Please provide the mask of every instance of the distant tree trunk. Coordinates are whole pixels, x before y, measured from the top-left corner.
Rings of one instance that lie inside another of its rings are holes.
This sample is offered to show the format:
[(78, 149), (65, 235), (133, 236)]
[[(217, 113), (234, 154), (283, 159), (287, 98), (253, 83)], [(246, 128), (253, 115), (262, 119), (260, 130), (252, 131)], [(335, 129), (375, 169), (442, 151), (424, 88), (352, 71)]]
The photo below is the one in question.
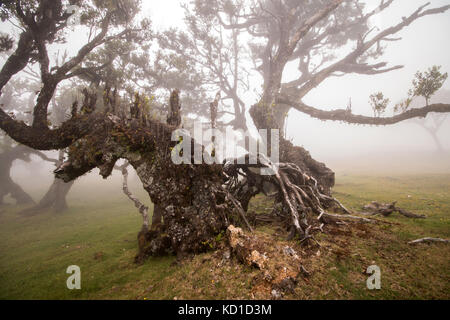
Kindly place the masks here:
[(10, 172), (12, 165), (15, 160), (19, 160), (29, 161), (29, 154), (27, 148), (23, 146), (16, 146), (10, 150), (1, 154), (0, 155), (0, 204), (3, 204), (4, 197), (10, 194), (13, 199), (15, 199), (17, 204), (21, 205), (34, 203), (33, 199), (17, 184), (12, 180), (10, 176)]
[(52, 184), (47, 192), (37, 205), (24, 211), (24, 213), (38, 212), (47, 209), (53, 209), (57, 213), (63, 212), (69, 208), (66, 201), (66, 197), (72, 186), (74, 181), (66, 183), (60, 179), (55, 178)]
[(12, 198), (16, 199), (15, 200), (18, 205), (23, 205), (30, 204), (34, 203), (33, 199), (17, 184), (8, 176), (5, 180), (2, 176), (0, 190), (0, 204), (3, 204), (3, 200), (6, 195), (10, 194)]
[[(21, 212), (24, 214), (36, 214), (48, 209), (53, 209), (55, 213), (61, 213), (67, 210), (68, 208), (66, 197), (71, 188), (75, 181), (71, 181), (66, 183), (62, 180), (55, 177), (52, 184), (44, 196), (36, 206), (27, 209)], [(64, 158), (64, 151), (60, 149), (59, 154), (59, 159), (57, 165), (63, 164)]]
[(427, 125), (423, 119), (415, 119), (414, 123), (415, 123), (427, 131), (430, 135), (434, 142), (436, 146), (436, 153), (439, 154), (443, 154), (445, 150), (443, 147), (441, 142), (438, 136), (438, 133), (440, 129), (446, 120), (448, 115), (444, 115), (434, 114), (429, 117), (432, 119), (432, 123)]
[(436, 132), (432, 130), (429, 130), (430, 135), (432, 136), (433, 140), (435, 143), (437, 149), (437, 153), (442, 154), (444, 151), (444, 149), (438, 137)]

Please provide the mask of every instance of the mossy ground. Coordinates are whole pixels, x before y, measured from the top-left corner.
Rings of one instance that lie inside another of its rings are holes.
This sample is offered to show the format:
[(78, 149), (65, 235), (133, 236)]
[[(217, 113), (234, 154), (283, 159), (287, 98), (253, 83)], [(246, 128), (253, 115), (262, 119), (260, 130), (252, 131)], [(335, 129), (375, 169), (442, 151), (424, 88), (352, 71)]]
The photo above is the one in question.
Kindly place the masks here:
[[(119, 191), (97, 192), (95, 188), (86, 184), (74, 188), (69, 197), (70, 210), (60, 216), (51, 212), (29, 217), (19, 215), (20, 208), (13, 206), (0, 206), (0, 299), (250, 299), (255, 297), (251, 279), (260, 271), (233, 262), (221, 263), (221, 252), (211, 252), (197, 256), (180, 264), (175, 263), (175, 257), (151, 258), (142, 265), (134, 265), (133, 259), (137, 251), (137, 233), (140, 228), (140, 215)], [(303, 264), (312, 276), (300, 278), (295, 293), (285, 295), (290, 299), (450, 299), (450, 245), (440, 244), (409, 246), (406, 241), (427, 236), (450, 238), (450, 174), (380, 176), (337, 174), (337, 183), (333, 193), (348, 207), (357, 210), (363, 205), (373, 200), (384, 202), (398, 201), (398, 206), (426, 215), (428, 219), (412, 220), (396, 214), (382, 220), (390, 222), (356, 227), (333, 228), (316, 237), (322, 246), (303, 248), (294, 242), (289, 243), (300, 252)], [(366, 288), (366, 268), (374, 263), (381, 268), (382, 289), (371, 291)], [(82, 289), (70, 291), (66, 287), (66, 267), (77, 264), (81, 269)], [(267, 210), (271, 204), (261, 196), (251, 202), (251, 209), (260, 212)], [(283, 233), (275, 228), (261, 227), (257, 232), (283, 240)]]

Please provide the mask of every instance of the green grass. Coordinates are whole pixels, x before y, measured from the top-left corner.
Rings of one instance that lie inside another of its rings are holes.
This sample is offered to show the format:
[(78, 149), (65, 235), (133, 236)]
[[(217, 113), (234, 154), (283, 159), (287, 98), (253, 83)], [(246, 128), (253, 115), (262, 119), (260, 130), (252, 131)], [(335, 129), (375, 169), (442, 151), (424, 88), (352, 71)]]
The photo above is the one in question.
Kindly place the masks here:
[[(96, 192), (95, 188), (85, 185), (74, 189), (69, 198), (70, 211), (58, 216), (51, 212), (25, 218), (17, 213), (23, 208), (8, 206), (0, 207), (0, 299), (171, 299), (175, 297), (208, 299), (227, 298), (250, 298), (250, 276), (255, 271), (245, 267), (229, 266), (217, 269), (209, 259), (211, 254), (201, 255), (181, 266), (174, 264), (175, 257), (150, 258), (144, 265), (134, 265), (133, 259), (137, 251), (137, 234), (141, 224), (141, 218), (134, 207), (121, 194), (119, 189), (113, 192)], [(412, 247), (406, 244), (409, 240), (426, 236), (450, 238), (450, 175), (418, 175), (388, 176), (338, 175), (334, 193), (348, 208), (356, 209), (373, 200), (385, 202), (398, 201), (398, 206), (427, 215), (427, 219), (415, 220), (396, 215), (384, 219), (397, 224), (392, 225), (382, 224), (376, 226), (367, 237), (358, 229), (348, 236), (320, 234), (317, 240), (332, 243), (328, 248), (325, 244), (321, 256), (310, 260), (311, 268), (318, 270), (308, 279), (302, 279), (295, 293), (287, 298), (299, 299), (387, 299), (450, 298), (450, 253), (448, 245), (421, 245)], [(382, 271), (382, 290), (370, 291), (366, 289), (364, 271), (372, 263), (379, 265)], [(71, 290), (66, 289), (66, 268), (71, 265), (77, 265), (81, 268), (82, 290)], [(257, 211), (264, 211), (270, 204), (258, 197), (252, 204)]]
[[(0, 217), (0, 299), (84, 299), (107, 298), (134, 298), (133, 293), (126, 289), (126, 285), (148, 277), (156, 281), (160, 281), (173, 271), (170, 266), (174, 259), (173, 257), (153, 258), (140, 267), (132, 263), (136, 250), (136, 232), (140, 227), (140, 217), (132, 206), (124, 201), (105, 204), (106, 199), (85, 205), (71, 204), (69, 211), (59, 216), (51, 212), (31, 217), (22, 217), (17, 214), (18, 208), (7, 209)], [(77, 265), (81, 268), (82, 282), (82, 290), (67, 290), (65, 281), (69, 275), (65, 273), (68, 265)]]
[(412, 237), (424, 235), (431, 236), (440, 236), (446, 238), (450, 238), (450, 174), (436, 174), (424, 175), (374, 176), (364, 176), (338, 175), (337, 180), (337, 184), (334, 190), (334, 195), (351, 208), (356, 210), (360, 210), (362, 206), (372, 201), (376, 201), (389, 203), (397, 200), (397, 206), (414, 212), (418, 214), (424, 214), (429, 218), (425, 219), (407, 219), (402, 216), (397, 215), (393, 215), (390, 220), (403, 223), (405, 227), (397, 233), (407, 240)]
[[(428, 219), (409, 219), (397, 214), (382, 219), (395, 224), (380, 224), (376, 226), (370, 226), (370, 234), (366, 236), (355, 236), (355, 232), (342, 247), (349, 248), (349, 252), (340, 259), (333, 257), (323, 260), (323, 272), (315, 282), (320, 283), (326, 288), (326, 295), (321, 295), (322, 290), (312, 288), (310, 294), (319, 298), (381, 299), (450, 299), (450, 251), (448, 245), (426, 245), (410, 246), (406, 242), (423, 237), (430, 237), (450, 238), (450, 174), (439, 175), (428, 175), (370, 176), (337, 175), (337, 183), (333, 194), (352, 210), (359, 210), (370, 201), (389, 202), (398, 201), (397, 205), (416, 213), (425, 214)], [(367, 267), (373, 264), (379, 265), (382, 273), (382, 289), (371, 291), (366, 289), (367, 275), (363, 274)], [(323, 237), (334, 241), (330, 234)]]

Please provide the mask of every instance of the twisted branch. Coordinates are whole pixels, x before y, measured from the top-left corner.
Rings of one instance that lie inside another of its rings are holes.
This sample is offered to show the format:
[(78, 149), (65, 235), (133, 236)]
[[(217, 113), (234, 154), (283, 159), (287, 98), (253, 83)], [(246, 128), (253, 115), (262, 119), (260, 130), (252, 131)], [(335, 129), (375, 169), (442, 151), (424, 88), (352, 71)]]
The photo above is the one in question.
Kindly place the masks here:
[(126, 162), (121, 166), (118, 168), (122, 171), (123, 179), (123, 191), (126, 196), (133, 202), (135, 206), (139, 211), (142, 216), (143, 220), (143, 224), (142, 229), (146, 231), (148, 230), (149, 226), (148, 207), (142, 203), (139, 199), (130, 192), (128, 185), (128, 173), (127, 168), (129, 164), (130, 163)]

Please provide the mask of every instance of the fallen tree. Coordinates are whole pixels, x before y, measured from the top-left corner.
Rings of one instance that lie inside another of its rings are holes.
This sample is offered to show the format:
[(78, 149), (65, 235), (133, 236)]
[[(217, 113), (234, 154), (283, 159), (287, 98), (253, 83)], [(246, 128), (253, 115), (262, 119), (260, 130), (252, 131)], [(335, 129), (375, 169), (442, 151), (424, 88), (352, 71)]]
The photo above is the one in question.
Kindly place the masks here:
[[(145, 108), (145, 101), (137, 92), (131, 101), (127, 95), (121, 96), (106, 83), (103, 92), (104, 109), (98, 110), (97, 90), (84, 89), (84, 100), (73, 103), (71, 116), (58, 127), (50, 128), (47, 120), (49, 104), (59, 83), (86, 71), (81, 66), (87, 55), (96, 48), (113, 40), (120, 42), (139, 33), (140, 29), (130, 29), (129, 17), (123, 14), (122, 8), (113, 8), (101, 17), (101, 30), (73, 57), (60, 66), (50, 68), (47, 46), (63, 28), (68, 17), (61, 6), (54, 6), (52, 1), (41, 0), (36, 11), (23, 11), (18, 1), (15, 10), (25, 29), (14, 53), (10, 56), (0, 72), (0, 88), (27, 65), (33, 57), (37, 59), (41, 72), (42, 87), (33, 110), (33, 121), (30, 125), (16, 120), (0, 108), (0, 128), (16, 141), (38, 150), (68, 149), (68, 158), (55, 171), (56, 177), (66, 182), (72, 181), (98, 167), (103, 178), (110, 176), (119, 160), (124, 159), (133, 167), (155, 207), (154, 215), (151, 226), (147, 219), (146, 209), (131, 196), (124, 184), (124, 191), (138, 206), (145, 220), (138, 237), (139, 251), (136, 260), (140, 262), (149, 256), (173, 253), (180, 257), (210, 249), (215, 237), (232, 225), (246, 227), (251, 231), (247, 210), (250, 199), (260, 192), (265, 192), (267, 184), (276, 190), (274, 208), (270, 216), (282, 221), (293, 237), (298, 236), (300, 241), (317, 243), (313, 234), (323, 231), (323, 226), (328, 223), (373, 222), (371, 218), (355, 216), (330, 194), (335, 179), (333, 171), (311, 157), (307, 150), (280, 138), (280, 163), (273, 163), (267, 156), (273, 151), (271, 135), (267, 140), (267, 153), (247, 154), (257, 159), (255, 165), (234, 160), (219, 165), (205, 160), (212, 157), (199, 142), (191, 137), (182, 137), (192, 146), (191, 150), (201, 149), (204, 161), (200, 164), (174, 163), (172, 156), (179, 141), (173, 140), (173, 133), (182, 124), (180, 99), (178, 89), (171, 93), (166, 122), (151, 116)], [(263, 20), (249, 20), (252, 27), (257, 25), (269, 33), (278, 25), (280, 31), (267, 47), (269, 68), (264, 71), (264, 90), (259, 101), (251, 107), (250, 114), (257, 129), (280, 129), (280, 110), (282, 106), (302, 107), (301, 99), (322, 81), (338, 72), (355, 72), (369, 74), (385, 72), (393, 69), (381, 69), (385, 64), (370, 65), (358, 60), (364, 58), (370, 49), (421, 17), (447, 11), (450, 6), (426, 10), (424, 5), (395, 26), (382, 31), (371, 39), (367, 40), (368, 33), (359, 37), (356, 49), (342, 60), (313, 74), (305, 73), (306, 79), (285, 85), (280, 82), (287, 63), (296, 57), (308, 40), (313, 43), (307, 50), (311, 50), (324, 38), (312, 39), (306, 38), (316, 26), (334, 24), (330, 15), (341, 7), (343, 0), (335, 0), (315, 5), (305, 20), (299, 20), (297, 16), (304, 8), (302, 3), (291, 8), (282, 1), (275, 14), (265, 15)], [(348, 109), (344, 119), (342, 109), (325, 114), (306, 108), (302, 112), (331, 120), (347, 119), (349, 123), (390, 124), (411, 118), (424, 116), (430, 112), (450, 112), (450, 105), (432, 105), (413, 111), (409, 111), (394, 119), (378, 117), (355, 117)], [(257, 174), (260, 169), (272, 170), (273, 174), (268, 176)], [(117, 32), (117, 20), (124, 21), (125, 29)], [(182, 156), (192, 161), (196, 155), (192, 153)], [(374, 13), (359, 17), (364, 23)], [(382, 9), (390, 5), (392, 1), (379, 3)], [(216, 101), (212, 105), (212, 119), (217, 109)], [(340, 210), (343, 214), (329, 213), (333, 208)], [(290, 100), (281, 100), (287, 94)]]
[[(178, 141), (172, 141), (172, 132), (179, 124), (181, 115), (178, 95), (178, 91), (173, 91), (170, 101), (170, 111), (167, 124), (145, 118), (140, 111), (131, 118), (127, 115), (123, 117), (109, 113), (91, 134), (77, 141), (77, 143), (69, 147), (68, 160), (55, 170), (56, 176), (65, 181), (71, 181), (97, 167), (104, 178), (108, 177), (116, 167), (116, 162), (120, 159), (126, 159), (127, 163), (120, 168), (124, 176), (124, 192), (135, 204), (143, 216), (143, 225), (138, 237), (139, 251), (136, 261), (143, 261), (147, 256), (174, 253), (181, 257), (187, 254), (201, 252), (209, 249), (216, 235), (223, 231), (231, 224), (246, 226), (251, 231), (246, 217), (245, 202), (242, 198), (248, 199), (244, 190), (261, 190), (257, 187), (269, 182), (279, 191), (273, 215), (285, 221), (286, 227), (292, 231), (291, 237), (299, 235), (301, 241), (314, 240), (313, 234), (321, 230), (323, 224), (356, 219), (337, 199), (320, 192), (318, 182), (292, 163), (273, 164), (262, 154), (258, 155), (259, 162), (255, 165), (241, 164), (237, 160), (223, 164), (175, 164), (170, 156)], [(129, 192), (126, 181), (128, 164), (134, 168), (157, 211), (160, 207), (161, 219), (153, 219), (151, 226), (148, 220), (148, 208)], [(275, 174), (270, 176), (259, 175), (251, 170), (258, 168), (274, 169)], [(334, 206), (342, 211), (343, 215), (329, 214), (325, 210)], [(196, 141), (191, 138), (192, 150), (195, 150)], [(358, 218), (367, 221), (371, 220), (366, 218)], [(204, 152), (204, 157), (210, 156)]]

